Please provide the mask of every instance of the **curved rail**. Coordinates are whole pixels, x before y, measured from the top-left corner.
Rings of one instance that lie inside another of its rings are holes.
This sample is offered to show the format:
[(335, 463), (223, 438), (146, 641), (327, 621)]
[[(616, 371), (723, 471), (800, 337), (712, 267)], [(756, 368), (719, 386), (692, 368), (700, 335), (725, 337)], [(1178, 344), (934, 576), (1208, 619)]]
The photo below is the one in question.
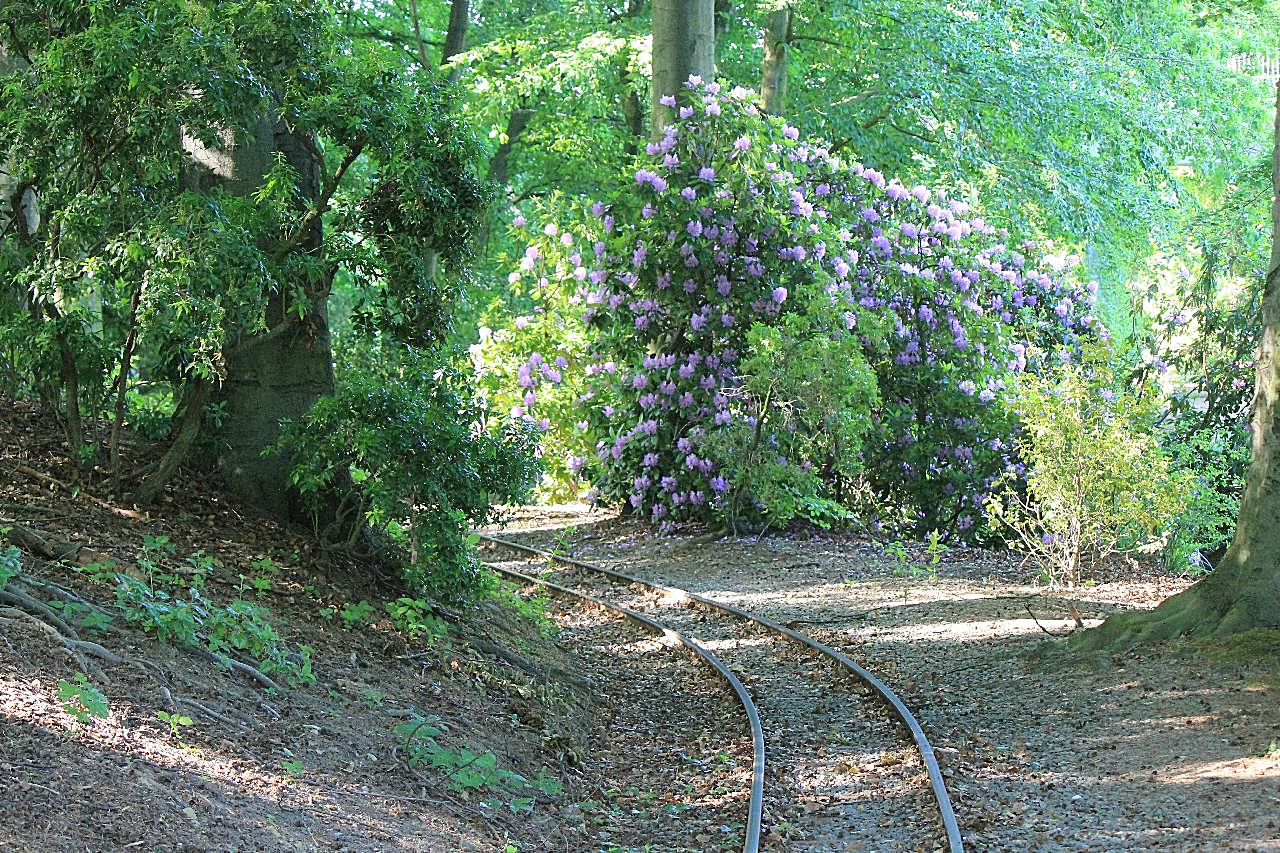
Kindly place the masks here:
[(489, 563), (489, 568), (505, 576), (546, 588), (593, 603), (616, 612), (664, 636), (674, 639), (715, 670), (730, 684), (743, 707), (750, 724), (753, 746), (752, 781), (743, 853), (758, 853), (762, 820), (765, 749), (763, 731), (758, 711), (748, 691), (736, 674), (713, 653), (694, 640), (671, 628), (636, 611), (537, 577)]
[(929, 776), (931, 787), (948, 840), (950, 853), (963, 853), (964, 847), (958, 824), (934, 750), (918, 721), (897, 695), (875, 675), (842, 653), (806, 635), (771, 620), (718, 600), (679, 588), (663, 585), (621, 572), (498, 537), (480, 534), (479, 538), (499, 546), (545, 558), (591, 572), (658, 590), (673, 596), (682, 597), (706, 607), (722, 611), (759, 624), (836, 661), (873, 689), (909, 730)]

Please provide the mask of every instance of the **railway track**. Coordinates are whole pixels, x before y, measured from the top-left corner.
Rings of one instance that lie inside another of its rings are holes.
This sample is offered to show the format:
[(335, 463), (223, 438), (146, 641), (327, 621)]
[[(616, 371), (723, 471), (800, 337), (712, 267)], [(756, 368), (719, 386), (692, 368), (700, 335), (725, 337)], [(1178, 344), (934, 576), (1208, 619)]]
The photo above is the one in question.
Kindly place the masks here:
[(963, 841), (932, 746), (911, 712), (879, 678), (839, 651), (776, 622), (711, 598), (494, 536), (480, 536), (489, 547), (522, 554), (517, 561), (488, 561), (489, 567), (509, 578), (606, 607), (685, 646), (729, 684), (741, 703), (752, 732), (753, 771), (743, 851), (753, 853), (760, 848), (767, 799), (777, 812), (772, 823), (801, 830), (788, 848), (810, 851), (908, 849), (963, 851)]

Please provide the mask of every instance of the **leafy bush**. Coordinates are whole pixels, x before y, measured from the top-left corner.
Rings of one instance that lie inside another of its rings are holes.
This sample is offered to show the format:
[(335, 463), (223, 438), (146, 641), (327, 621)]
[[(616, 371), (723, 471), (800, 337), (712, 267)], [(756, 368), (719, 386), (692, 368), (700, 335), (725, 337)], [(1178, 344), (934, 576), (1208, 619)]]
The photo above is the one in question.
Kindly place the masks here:
[(431, 603), (425, 600), (407, 597), (399, 597), (385, 606), (394, 628), (412, 639), (425, 638), (431, 646), (443, 639), (448, 634), (448, 627), (445, 621), (434, 615)]
[[(1128, 389), (1118, 380), (1107, 350), (1091, 346), (1082, 361), (1071, 360), (1068, 352), (1060, 366), (1042, 376), (1025, 375), (1014, 391), (1024, 432), (1015, 445), (1020, 461), (992, 494), (987, 505), (991, 518), (1013, 534), (1015, 543), (1035, 557), (1052, 583), (1079, 584), (1087, 575), (1085, 561), (1094, 562), (1112, 553), (1132, 550), (1155, 539), (1187, 505), (1188, 479), (1175, 471), (1150, 430), (1159, 402), (1151, 388)], [(1025, 465), (1025, 489), (1018, 476), (1020, 467)]]
[(400, 376), (379, 376), (356, 372), (344, 379), (334, 396), (320, 399), (303, 419), (285, 424), (275, 450), (288, 449), (294, 459), (291, 481), (311, 508), (319, 534), (332, 543), (353, 546), (365, 524), (394, 538), (404, 549), (403, 577), (408, 589), (446, 600), (463, 600), (475, 594), (482, 575), (473, 557), (469, 527), (487, 520), (498, 502), (519, 501), (530, 491), (538, 475), (530, 429), (512, 422), (494, 433), (485, 428), (486, 412), (455, 373), (442, 368), (433, 371), (411, 370)]
[(446, 732), (439, 717), (414, 714), (410, 720), (395, 727), (395, 733), (403, 736), (410, 766), (424, 765), (443, 774), (447, 787), (465, 795), (472, 791), (488, 791), (501, 794), (512, 812), (528, 812), (533, 809), (533, 794), (558, 795), (564, 788), (559, 780), (542, 773), (534, 780), (499, 765), (496, 755), (491, 751), (477, 752), (465, 746), (455, 750), (440, 744), (436, 739)]
[(841, 503), (828, 497), (830, 484), (846, 482), (860, 470), (863, 438), (871, 427), (870, 413), (878, 400), (875, 377), (864, 357), (859, 340), (824, 328), (811, 317), (794, 314), (781, 319), (779, 326), (754, 325), (747, 336), (747, 357), (742, 361), (737, 392), (746, 415), (710, 436), (705, 445), (713, 458), (725, 460), (721, 470), (725, 486), (725, 513), (732, 528), (761, 515), (770, 524), (781, 527), (797, 516), (823, 527), (848, 515)]
[[(829, 515), (830, 504), (805, 506), (800, 496), (837, 493), (852, 456), (843, 453), (838, 467), (820, 441), (748, 483), (741, 473), (732, 500), (726, 474), (767, 406), (744, 387), (743, 363), (752, 356), (749, 329), (782, 326), (796, 312), (815, 318), (829, 345), (851, 353), (850, 338), (874, 371), (881, 404), (869, 414), (870, 395), (855, 395), (853, 422), (870, 414), (874, 430), (863, 457), (872, 482), (918, 528), (973, 535), (986, 491), (1005, 465), (1016, 422), (999, 404), (1001, 389), (1028, 365), (1028, 344), (1073, 344), (1102, 330), (1090, 312), (1095, 292), (1067, 280), (1070, 258), (1047, 256), (1041, 268), (1004, 242), (964, 201), (887, 179), (873, 169), (844, 163), (782, 121), (761, 115), (750, 92), (690, 80), (693, 101), (612, 196), (569, 224), (549, 220), (526, 232), (527, 247), (511, 277), (513, 286), (525, 286), (538, 305), (513, 338), (530, 330), (540, 349), (502, 369), (521, 386), (512, 415), (553, 431), (558, 448), (586, 444), (595, 452), (572, 461), (571, 474), (583, 469), (603, 497), (659, 520), (726, 517), (733, 507), (774, 506), (776, 515)], [(566, 382), (578, 411), (564, 416)], [(541, 348), (558, 336), (566, 340), (565, 352)]]
[(1192, 432), (1181, 440), (1168, 435), (1164, 445), (1171, 457), (1174, 468), (1188, 480), (1190, 487), (1187, 507), (1171, 524), (1169, 542), (1164, 555), (1169, 568), (1179, 571), (1204, 571), (1212, 568), (1216, 555), (1225, 550), (1234, 534), (1250, 453), (1247, 430), (1240, 428), (1215, 427)]
[(104, 719), (110, 715), (109, 705), (104, 694), (93, 685), (83, 673), (77, 673), (74, 681), (70, 682), (64, 679), (59, 680), (57, 697), (65, 711), (83, 725), (95, 718)]

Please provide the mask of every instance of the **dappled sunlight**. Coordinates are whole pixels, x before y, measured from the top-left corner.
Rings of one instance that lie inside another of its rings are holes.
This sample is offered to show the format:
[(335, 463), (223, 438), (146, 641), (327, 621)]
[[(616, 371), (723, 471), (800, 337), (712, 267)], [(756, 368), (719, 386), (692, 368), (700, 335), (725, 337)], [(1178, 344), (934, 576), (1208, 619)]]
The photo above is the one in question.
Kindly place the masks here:
[(710, 640), (696, 637), (692, 638), (701, 646), (711, 651), (735, 650), (745, 648), (767, 648), (777, 643), (776, 638), (767, 636), (735, 638), (717, 640)]

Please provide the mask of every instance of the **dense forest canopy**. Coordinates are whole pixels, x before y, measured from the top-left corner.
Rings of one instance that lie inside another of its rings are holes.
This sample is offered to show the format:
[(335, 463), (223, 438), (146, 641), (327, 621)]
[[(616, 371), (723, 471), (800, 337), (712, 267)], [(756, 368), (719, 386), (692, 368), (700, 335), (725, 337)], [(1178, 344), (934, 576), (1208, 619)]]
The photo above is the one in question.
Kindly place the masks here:
[[(1266, 536), (1280, 507), (1273, 461), (1275, 294), (1268, 268), (1272, 97), (1247, 64), (1273, 46), (1277, 17), (1270, 4), (992, 2), (860, 3), (410, 0), (292, 3), (108, 0), (92, 3), (7, 1), (0, 10), (0, 369), (3, 392), (56, 409), (84, 477), (103, 471), (118, 499), (151, 504), (184, 465), (215, 472), (236, 494), (274, 516), (308, 523), (328, 546), (383, 554), (412, 588), (463, 601), (481, 585), (467, 533), (504, 501), (588, 496), (661, 524), (758, 531), (798, 524), (851, 527), (1029, 549), (1054, 582), (1084, 583), (1093, 563), (1115, 553), (1157, 553), (1172, 566), (1202, 571), (1236, 543), (1197, 599), (1206, 606), (1171, 627), (1274, 625), (1280, 612)], [(142, 468), (123, 465), (118, 447), (125, 429), (163, 443), (164, 454)]]

